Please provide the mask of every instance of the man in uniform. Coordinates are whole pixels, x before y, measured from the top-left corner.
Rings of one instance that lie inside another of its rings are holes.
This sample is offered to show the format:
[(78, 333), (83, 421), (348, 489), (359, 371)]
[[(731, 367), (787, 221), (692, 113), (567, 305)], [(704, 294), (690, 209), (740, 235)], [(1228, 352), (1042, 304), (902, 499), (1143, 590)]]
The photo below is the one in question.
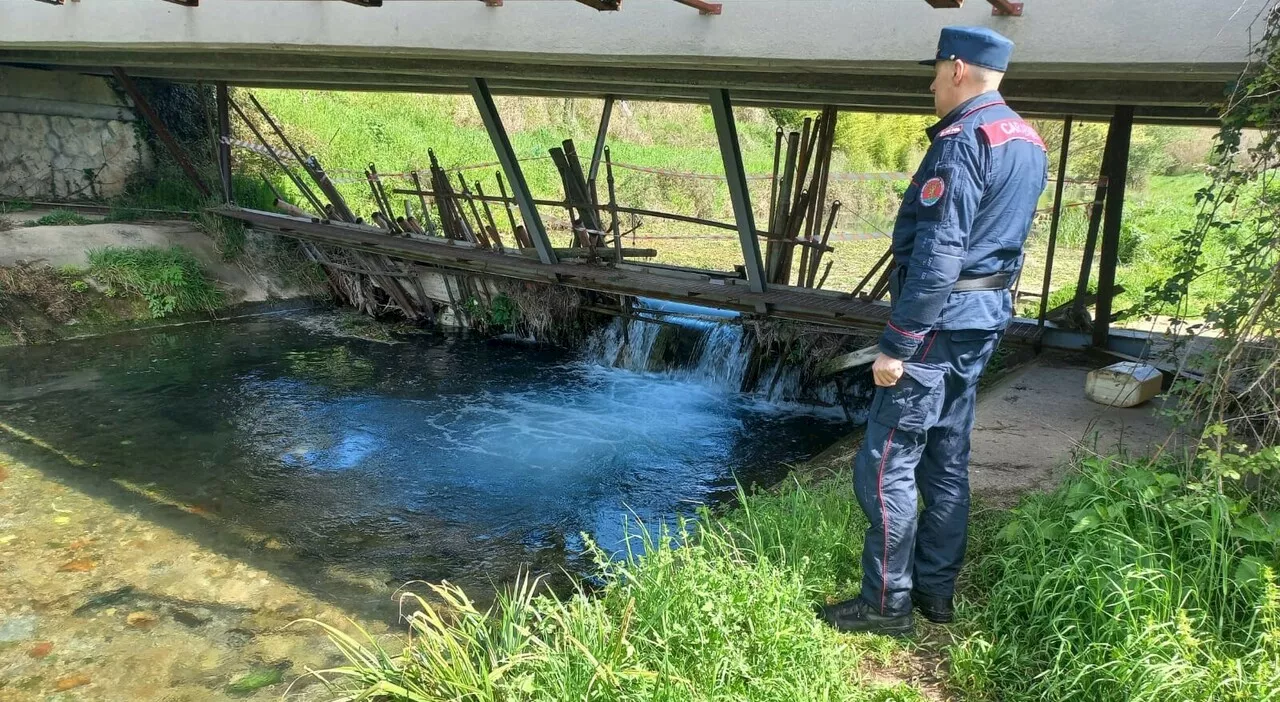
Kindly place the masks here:
[[(1006, 105), (998, 89), (1012, 53), (1013, 42), (990, 29), (975, 27), (947, 27), (941, 33), (936, 58), (922, 63), (935, 67), (931, 89), (940, 121), (927, 130), (931, 144), (902, 201), (893, 232), (892, 310), (872, 371), (878, 387), (870, 409), (864, 443), (854, 463), (855, 493), (870, 523), (864, 538), (861, 596), (822, 608), (822, 618), (839, 630), (901, 635), (912, 631), (912, 606), (930, 621), (945, 624), (953, 619), (952, 595), (966, 547), (969, 504), (968, 463), (978, 380), (1013, 315), (1010, 290), (1021, 268), (1023, 248), (1039, 198), (1048, 180), (1045, 145), (1034, 129)], [(917, 516), (917, 489), (924, 508)]]

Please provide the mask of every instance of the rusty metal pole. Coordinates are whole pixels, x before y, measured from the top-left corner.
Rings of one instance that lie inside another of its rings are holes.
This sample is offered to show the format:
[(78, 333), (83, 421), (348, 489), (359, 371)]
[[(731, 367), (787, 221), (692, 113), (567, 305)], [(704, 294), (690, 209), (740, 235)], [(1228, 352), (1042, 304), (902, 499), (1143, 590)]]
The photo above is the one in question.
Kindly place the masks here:
[(112, 67), (112, 73), (133, 102), (135, 106), (175, 160), (200, 193), (206, 197), (212, 196), (212, 192), (183, 152), (180, 146), (147, 101), (138, 90), (131, 78), (119, 67)]
[(1044, 277), (1042, 284), (1040, 304), (1038, 316), (1038, 327), (1043, 328), (1046, 320), (1047, 306), (1050, 290), (1054, 260), (1063, 196), (1067, 175), (1067, 164), (1073, 121), (1073, 117), (1069, 116), (1064, 119), (1058, 167), (1057, 180), (1052, 210)]
[(231, 203), (234, 199), (231, 174), (232, 168), (231, 139), (228, 97), (228, 85), (224, 82), (217, 82), (216, 87), (216, 105), (218, 129), (218, 138), (217, 150), (220, 175), (226, 203)]
[(597, 185), (597, 178), (606, 142), (614, 101), (614, 96), (606, 95), (604, 99), (604, 103), (598, 131), (591, 160), (589, 166), (587, 181), (588, 190), (593, 199), (592, 204), (599, 206), (599, 201)]

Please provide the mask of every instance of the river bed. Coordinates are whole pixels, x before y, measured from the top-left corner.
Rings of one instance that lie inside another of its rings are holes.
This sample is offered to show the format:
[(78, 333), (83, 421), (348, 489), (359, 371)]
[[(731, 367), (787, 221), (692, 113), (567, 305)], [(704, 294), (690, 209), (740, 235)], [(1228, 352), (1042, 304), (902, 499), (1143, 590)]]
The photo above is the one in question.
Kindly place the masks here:
[[(849, 429), (836, 413), (779, 405), (736, 393), (723, 382), (723, 367), (704, 378), (693, 372), (641, 373), (612, 368), (596, 355), (454, 336), (412, 335), (389, 344), (333, 335), (312, 317), (280, 316), (0, 350), (0, 700), (53, 699), (99, 700), (277, 698), (299, 674), (337, 660), (314, 626), (288, 624), (306, 616), (341, 625), (347, 617), (379, 636), (398, 633), (394, 592), (409, 580), (447, 580), (484, 593), (521, 572), (590, 574), (582, 533), (613, 554), (625, 549), (627, 533), (731, 497), (737, 482), (770, 484)], [(300, 684), (290, 694), (319, 698), (319, 685)], [(246, 690), (245, 676), (272, 683)]]

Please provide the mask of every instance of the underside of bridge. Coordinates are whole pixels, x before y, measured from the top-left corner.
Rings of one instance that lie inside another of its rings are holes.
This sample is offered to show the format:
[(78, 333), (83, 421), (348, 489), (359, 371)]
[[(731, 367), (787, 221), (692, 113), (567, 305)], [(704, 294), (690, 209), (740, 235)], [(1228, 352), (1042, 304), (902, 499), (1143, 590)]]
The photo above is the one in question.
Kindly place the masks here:
[(467, 78), (484, 77), (495, 94), (603, 97), (704, 102), (709, 88), (730, 89), (738, 105), (832, 106), (852, 110), (930, 113), (929, 72), (915, 61), (932, 56), (939, 28), (951, 24), (989, 25), (1018, 44), (1005, 88), (1012, 104), (1025, 115), (1108, 119), (1115, 104), (1133, 104), (1138, 121), (1211, 123), (1225, 85), (1248, 61), (1250, 27), (1269, 0), (1027, 0), (1021, 16), (998, 15), (997, 4), (971, 0), (959, 9), (937, 9), (924, 0), (726, 0), (715, 16), (676, 0), (630, 0), (626, 3), (562, 0), (388, 0), (381, 2), (322, 0), (182, 0), (119, 0), (52, 4), (61, 0), (6, 0), (0, 10), (0, 62), (98, 73), (119, 65), (135, 76), (227, 82), (244, 86), (419, 92), (467, 92)]
[[(475, 99), (541, 263), (518, 262), (524, 277), (570, 280), (591, 289), (629, 294), (662, 294), (669, 277), (646, 286), (643, 275), (574, 274), (557, 261), (491, 96), (564, 96), (711, 103), (743, 253), (742, 285), (721, 304), (769, 313), (787, 306), (810, 309), (791, 316), (862, 317), (874, 323), (884, 315), (847, 293), (838, 301), (829, 293), (765, 284), (755, 223), (738, 148), (732, 106), (832, 107), (841, 110), (932, 113), (931, 71), (917, 62), (933, 56), (939, 29), (952, 24), (986, 25), (1014, 39), (1017, 47), (1003, 90), (1011, 105), (1027, 117), (1111, 121), (1097, 202), (1106, 199), (1105, 216), (1094, 216), (1088, 245), (1100, 240), (1099, 318), (1092, 343), (1106, 347), (1131, 127), (1138, 122), (1212, 126), (1229, 84), (1249, 62), (1253, 22), (1273, 0), (1039, 0), (986, 2), (953, 0), (726, 0), (719, 5), (693, 0), (531, 0), (205, 0), (72, 0), (3, 0), (0, 9), (0, 64), (95, 74), (213, 82), (234, 86), (471, 94)], [(317, 218), (310, 229), (297, 223), (256, 222), (321, 238), (335, 232)], [(596, 169), (606, 124), (591, 167)], [(262, 216), (223, 212), (250, 221)], [(436, 246), (413, 255), (439, 255)]]

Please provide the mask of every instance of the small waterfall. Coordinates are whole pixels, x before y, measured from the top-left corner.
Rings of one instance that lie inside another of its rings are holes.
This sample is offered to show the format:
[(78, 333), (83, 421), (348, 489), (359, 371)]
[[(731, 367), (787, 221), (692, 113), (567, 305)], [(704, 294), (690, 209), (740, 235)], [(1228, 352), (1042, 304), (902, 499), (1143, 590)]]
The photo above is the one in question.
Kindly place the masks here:
[(779, 362), (761, 371), (750, 387), (746, 387), (754, 350), (737, 318), (736, 313), (640, 298), (631, 317), (617, 318), (590, 338), (586, 347), (587, 360), (596, 364), (639, 372), (657, 373), (733, 392), (750, 392), (770, 401), (787, 401), (800, 399), (800, 371)]

